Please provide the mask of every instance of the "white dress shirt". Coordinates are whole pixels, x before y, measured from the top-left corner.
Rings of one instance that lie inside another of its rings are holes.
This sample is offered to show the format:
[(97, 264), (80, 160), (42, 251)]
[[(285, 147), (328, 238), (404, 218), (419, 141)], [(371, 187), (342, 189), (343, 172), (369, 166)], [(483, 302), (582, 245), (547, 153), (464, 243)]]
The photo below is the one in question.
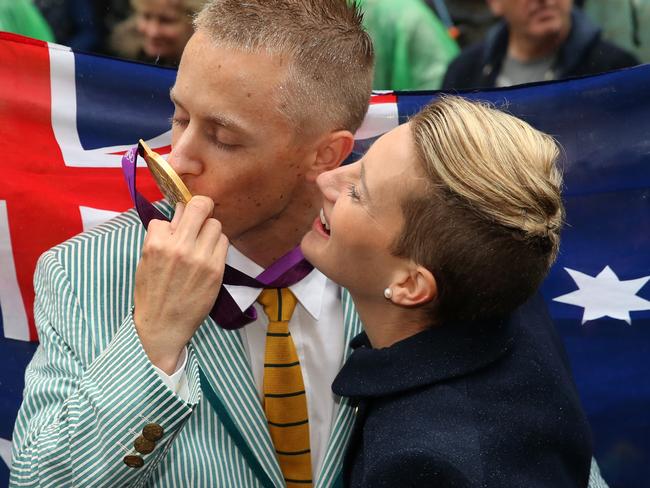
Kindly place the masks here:
[[(310, 427), (310, 442), (313, 476), (315, 480), (320, 470), (337, 410), (337, 405), (330, 386), (342, 365), (344, 348), (343, 313), (340, 294), (340, 288), (315, 269), (310, 274), (289, 288), (297, 298), (298, 303), (289, 323), (289, 329), (296, 348), (300, 363), (305, 387)], [(260, 400), (263, 398), (264, 353), (268, 319), (263, 309), (256, 301), (262, 290), (242, 286), (224, 285), (242, 311), (253, 304), (257, 311), (258, 319), (239, 330), (251, 368)], [(163, 381), (183, 398), (187, 399), (189, 394), (185, 372), (186, 351), (179, 360), (176, 372), (170, 376), (156, 368)], [(231, 246), (226, 257), (227, 264), (253, 277), (259, 275), (264, 269)]]

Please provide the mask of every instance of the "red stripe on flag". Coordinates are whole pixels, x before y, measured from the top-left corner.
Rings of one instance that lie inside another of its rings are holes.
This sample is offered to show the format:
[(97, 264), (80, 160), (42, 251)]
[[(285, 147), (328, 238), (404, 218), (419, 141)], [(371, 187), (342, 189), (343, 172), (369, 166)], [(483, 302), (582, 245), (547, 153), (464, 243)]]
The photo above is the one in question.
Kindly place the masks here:
[(8, 32), (0, 31), (0, 40), (3, 40), (15, 42), (22, 44), (34, 45), (42, 47), (47, 46), (47, 43), (44, 41), (36, 39), (13, 33)]
[(381, 94), (373, 95), (371, 97), (370, 103), (372, 104), (387, 103), (397, 103), (397, 96), (393, 93), (389, 93), (385, 94)]
[(52, 219), (44, 218), (46, 214), (37, 202), (50, 206), (59, 204), (49, 198), (49, 192), (41, 193), (43, 189), (42, 180), (49, 177), (45, 162), (48, 158), (61, 157), (50, 125), (50, 99), (49, 56), (46, 43), (13, 35), (5, 35), (1, 37), (13, 42), (3, 42), (0, 52), (0, 93), (2, 97), (0, 119), (3, 129), (3, 135), (0, 139), (0, 165), (4, 180), (0, 192), (0, 198), (7, 201), (7, 212), (17, 278), (26, 311), (30, 315), (29, 326), (30, 339), (36, 340), (36, 333), (31, 312), (33, 307), (32, 279), (36, 260), (42, 251), (41, 246), (35, 245), (46, 236), (52, 244), (64, 240), (66, 236), (58, 225), (53, 226)]
[[(82, 168), (66, 167), (51, 126), (50, 58), (47, 44), (19, 36), (2, 34), (0, 42), (0, 125), (2, 132), (0, 139), (0, 172), (3, 176), (3, 183), (0, 187), (0, 200), (6, 201), (17, 280), (28, 318), (30, 339), (37, 340), (33, 316), (34, 293), (32, 279), (38, 257), (49, 248), (64, 241), (83, 230), (79, 205), (108, 210), (123, 211), (133, 206), (120, 168)], [(160, 198), (153, 182), (146, 169), (138, 169), (139, 189), (149, 198)]]

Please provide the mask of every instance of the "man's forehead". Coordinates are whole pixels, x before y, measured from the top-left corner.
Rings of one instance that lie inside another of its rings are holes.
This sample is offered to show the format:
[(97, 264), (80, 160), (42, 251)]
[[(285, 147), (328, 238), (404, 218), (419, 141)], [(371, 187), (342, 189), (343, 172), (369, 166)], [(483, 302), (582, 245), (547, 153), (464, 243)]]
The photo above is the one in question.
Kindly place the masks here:
[(292, 125), (282, 106), (291, 96), (290, 92), (292, 85), (287, 64), (274, 55), (266, 52), (249, 52), (216, 42), (204, 33), (198, 31), (192, 38), (185, 49), (178, 71), (175, 85), (172, 90), (173, 99), (185, 108), (197, 114), (214, 116), (213, 120), (230, 119), (249, 130), (263, 128), (258, 126), (271, 124)]
[(253, 122), (240, 112), (226, 109), (218, 109), (215, 107), (210, 107), (200, 104), (194, 104), (189, 98), (192, 92), (186, 93), (182, 90), (177, 90), (175, 84), (170, 90), (170, 98), (175, 105), (182, 110), (194, 112), (192, 116), (197, 116), (205, 120), (205, 122), (234, 131), (244, 133), (249, 133), (252, 129)]
[(286, 86), (290, 76), (287, 62), (280, 56), (265, 52), (249, 51), (240, 49), (214, 42), (211, 38), (196, 33), (186, 47), (182, 56), (177, 76), (177, 85), (188, 84), (192, 90), (207, 90), (236, 93), (243, 92), (249, 98), (257, 99), (257, 103), (269, 98), (276, 92)]

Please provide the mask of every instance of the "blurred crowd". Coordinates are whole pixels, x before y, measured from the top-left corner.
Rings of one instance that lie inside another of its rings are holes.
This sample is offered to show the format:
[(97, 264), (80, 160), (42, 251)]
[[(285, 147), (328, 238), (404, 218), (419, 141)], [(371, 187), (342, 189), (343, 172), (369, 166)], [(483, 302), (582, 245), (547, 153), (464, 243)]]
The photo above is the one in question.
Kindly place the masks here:
[[(411, 90), (480, 88), (511, 85), (597, 73), (650, 61), (650, 0), (354, 0), (361, 4), (365, 12), (364, 23), (374, 41), (376, 52), (375, 89)], [(192, 17), (208, 0), (0, 0), (0, 29), (66, 45), (81, 51), (92, 52), (172, 67), (177, 66), (185, 44), (193, 32)]]

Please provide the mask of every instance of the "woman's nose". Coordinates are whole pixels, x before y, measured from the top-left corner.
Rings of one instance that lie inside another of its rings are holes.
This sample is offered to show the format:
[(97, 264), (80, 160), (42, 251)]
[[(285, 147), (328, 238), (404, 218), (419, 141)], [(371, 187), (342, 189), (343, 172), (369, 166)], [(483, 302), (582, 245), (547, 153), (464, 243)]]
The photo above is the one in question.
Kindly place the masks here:
[(333, 170), (327, 171), (320, 174), (317, 179), (317, 184), (325, 199), (333, 203), (337, 200), (341, 192), (342, 177), (342, 172), (343, 168), (338, 168)]
[(153, 19), (147, 19), (141, 23), (140, 30), (142, 35), (146, 36), (148, 38), (153, 39), (158, 37), (160, 33), (160, 24), (157, 20)]

